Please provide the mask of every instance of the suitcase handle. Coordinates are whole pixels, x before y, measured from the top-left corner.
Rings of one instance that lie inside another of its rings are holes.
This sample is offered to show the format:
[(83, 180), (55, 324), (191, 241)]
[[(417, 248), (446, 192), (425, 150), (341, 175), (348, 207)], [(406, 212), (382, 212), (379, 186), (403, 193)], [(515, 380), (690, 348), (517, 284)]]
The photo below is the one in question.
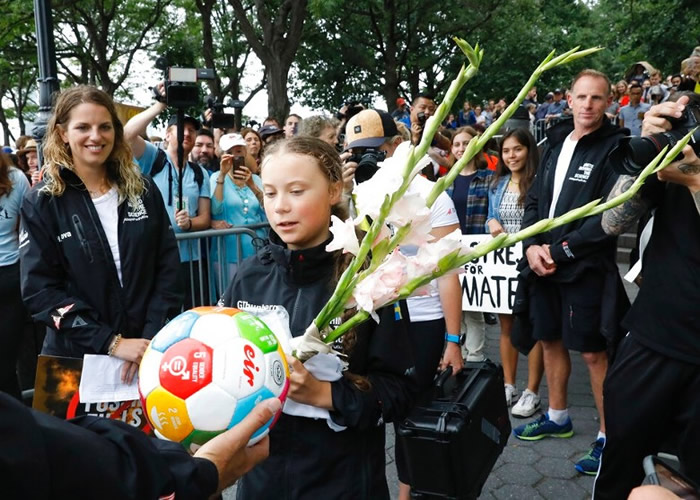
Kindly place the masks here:
[(448, 366), (447, 368), (438, 374), (435, 378), (434, 384), (435, 388), (438, 392), (438, 394), (442, 394), (442, 390), (445, 383), (449, 378), (452, 374), (453, 371), (452, 366)]

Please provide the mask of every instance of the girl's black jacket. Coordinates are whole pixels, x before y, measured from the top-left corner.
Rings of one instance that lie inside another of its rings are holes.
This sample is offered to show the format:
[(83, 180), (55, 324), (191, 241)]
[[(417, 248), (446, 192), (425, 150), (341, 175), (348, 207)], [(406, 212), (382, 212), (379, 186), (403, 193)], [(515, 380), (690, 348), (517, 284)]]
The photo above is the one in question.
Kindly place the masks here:
[(42, 350), (44, 354), (80, 357), (87, 353), (106, 353), (111, 336), (117, 333), (129, 338), (152, 338), (169, 318), (180, 310), (182, 297), (177, 291), (176, 276), (179, 265), (179, 257), (175, 239), (159, 190), (148, 176), (143, 178), (146, 189), (135, 205), (127, 200), (120, 202), (118, 210), (118, 236), (123, 286), (120, 282), (111, 250), (95, 207), (84, 185), (74, 172), (63, 167), (60, 174), (67, 185), (62, 196), (55, 197), (41, 192), (43, 182), (34, 187), (26, 196), (21, 209), (20, 252), (21, 283), (23, 299), (33, 318), (47, 326), (47, 333)]
[[(370, 320), (356, 328), (357, 338), (349, 357), (350, 373), (364, 376), (372, 386), (368, 391), (359, 390), (346, 376), (332, 383), (333, 421), (348, 428), (337, 433), (329, 428), (326, 421), (283, 414), (270, 433), (270, 457), (242, 478), (238, 484), (238, 498), (261, 500), (266, 499), (374, 499), (389, 498), (385, 475), (385, 422), (403, 418), (414, 400), (416, 385), (407, 326), (409, 322), (407, 307), (404, 302), (378, 310), (380, 324)], [(223, 297), (223, 305), (242, 308), (285, 309), (289, 315), (290, 328), (293, 336), (301, 336), (332, 293), (334, 254), (325, 251), (325, 243), (312, 249), (291, 251), (284, 247), (275, 233), (270, 231), (271, 241), (255, 255), (242, 262), (235, 277)]]

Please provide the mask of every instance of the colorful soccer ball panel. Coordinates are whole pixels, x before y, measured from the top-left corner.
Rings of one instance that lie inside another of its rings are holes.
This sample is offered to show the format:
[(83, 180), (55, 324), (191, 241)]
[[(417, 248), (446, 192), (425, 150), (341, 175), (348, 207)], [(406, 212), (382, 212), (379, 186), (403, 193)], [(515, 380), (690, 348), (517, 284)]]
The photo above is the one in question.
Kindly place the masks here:
[(154, 366), (159, 367), (164, 354), (156, 350), (150, 346), (146, 349), (139, 368), (139, 377), (138, 381), (140, 394), (144, 396), (148, 394), (156, 388), (160, 386), (160, 371), (151, 369), (149, 368)]
[(163, 388), (159, 387), (151, 392), (146, 398), (146, 412), (151, 423), (158, 432), (168, 439), (173, 441), (180, 442), (194, 430), (187, 412), (185, 401), (175, 396)]
[(173, 345), (166, 351), (160, 364), (160, 382), (163, 388), (182, 399), (186, 399), (200, 389), (211, 383), (213, 355), (211, 348), (194, 339), (187, 338)]
[(186, 311), (174, 318), (163, 327), (153, 339), (151, 343), (151, 347), (156, 350), (162, 352), (166, 352), (167, 348), (179, 341), (189, 337), (192, 326), (201, 316), (194, 311)]
[(234, 316), (233, 319), (237, 324), (242, 337), (254, 343), (263, 353), (267, 353), (276, 351), (278, 346), (278, 342), (273, 332), (258, 318), (246, 312), (243, 312)]
[(189, 417), (194, 428), (203, 431), (221, 431), (226, 429), (234, 413), (237, 403), (236, 399), (214, 383), (206, 386), (189, 397), (185, 401)]
[(286, 361), (282, 355), (277, 351), (265, 354), (265, 365), (267, 369), (265, 380), (265, 387), (268, 388), (277, 398), (281, 394), (288, 377), (288, 370)]
[(190, 338), (196, 339), (212, 348), (214, 348), (228, 341), (232, 338), (240, 337), (237, 324), (232, 316), (226, 314), (212, 313), (201, 316), (194, 324), (190, 332)]
[(225, 344), (218, 346), (214, 351), (214, 365), (213, 382), (237, 399), (240, 399), (255, 393), (265, 384), (265, 370), (261, 369), (264, 365), (265, 360), (261, 351), (251, 343), (241, 338), (234, 338)]

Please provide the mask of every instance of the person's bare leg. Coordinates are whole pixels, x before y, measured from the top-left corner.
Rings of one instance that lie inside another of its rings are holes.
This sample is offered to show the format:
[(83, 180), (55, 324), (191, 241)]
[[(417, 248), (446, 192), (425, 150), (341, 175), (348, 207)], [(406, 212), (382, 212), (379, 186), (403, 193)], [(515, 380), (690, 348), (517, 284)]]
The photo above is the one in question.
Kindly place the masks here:
[(586, 353), (581, 353), (582, 357), (588, 368), (592, 390), (596, 407), (600, 418), (600, 431), (605, 433), (605, 425), (603, 405), (603, 384), (607, 370), (608, 364), (607, 355), (605, 351), (600, 352)]
[(542, 340), (543, 356), (545, 372), (548, 386), (549, 396), (549, 407), (558, 410), (563, 410), (567, 409), (567, 387), (568, 381), (571, 371), (571, 364), (568, 350), (563, 345), (561, 340), (548, 341)]
[(500, 330), (499, 347), (500, 355), (504, 373), (504, 382), (507, 384), (515, 385), (516, 372), (518, 359), (518, 351), (513, 346), (511, 342), (511, 334), (513, 322), (513, 315), (499, 314)]
[(539, 394), (539, 388), (544, 372), (543, 351), (541, 343), (537, 342), (528, 355), (528, 376), (527, 389), (536, 394)]

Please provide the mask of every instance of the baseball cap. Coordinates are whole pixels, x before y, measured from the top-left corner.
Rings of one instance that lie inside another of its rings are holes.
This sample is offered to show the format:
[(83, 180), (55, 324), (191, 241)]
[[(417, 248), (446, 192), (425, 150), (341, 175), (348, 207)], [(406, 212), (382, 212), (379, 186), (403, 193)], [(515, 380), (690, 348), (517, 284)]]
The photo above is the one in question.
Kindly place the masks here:
[(263, 141), (268, 137), (277, 134), (283, 133), (283, 130), (274, 125), (267, 125), (260, 128), (258, 132)]
[(553, 94), (552, 92), (548, 92), (545, 96), (545, 100), (551, 99), (553, 98)]
[(358, 147), (378, 147), (385, 142), (386, 139), (398, 135), (397, 127), (391, 115), (383, 111), (371, 109), (361, 111), (350, 119), (346, 126), (346, 134), (347, 146), (345, 150)]
[[(183, 123), (188, 123), (192, 124), (195, 130), (199, 130), (201, 127), (199, 120), (188, 115), (184, 115)], [(177, 124), (177, 114), (173, 114), (170, 118), (167, 125), (168, 128), (173, 125)]]
[(225, 152), (231, 149), (236, 146), (247, 146), (246, 142), (242, 135), (237, 133), (229, 133), (221, 136), (219, 142), (219, 146), (221, 150)]
[(559, 88), (558, 88), (556, 89), (555, 89), (553, 93), (556, 94), (563, 94), (563, 90)]
[(404, 98), (399, 97), (399, 98), (396, 99), (396, 104), (399, 106), (401, 106), (405, 104), (406, 102)]

